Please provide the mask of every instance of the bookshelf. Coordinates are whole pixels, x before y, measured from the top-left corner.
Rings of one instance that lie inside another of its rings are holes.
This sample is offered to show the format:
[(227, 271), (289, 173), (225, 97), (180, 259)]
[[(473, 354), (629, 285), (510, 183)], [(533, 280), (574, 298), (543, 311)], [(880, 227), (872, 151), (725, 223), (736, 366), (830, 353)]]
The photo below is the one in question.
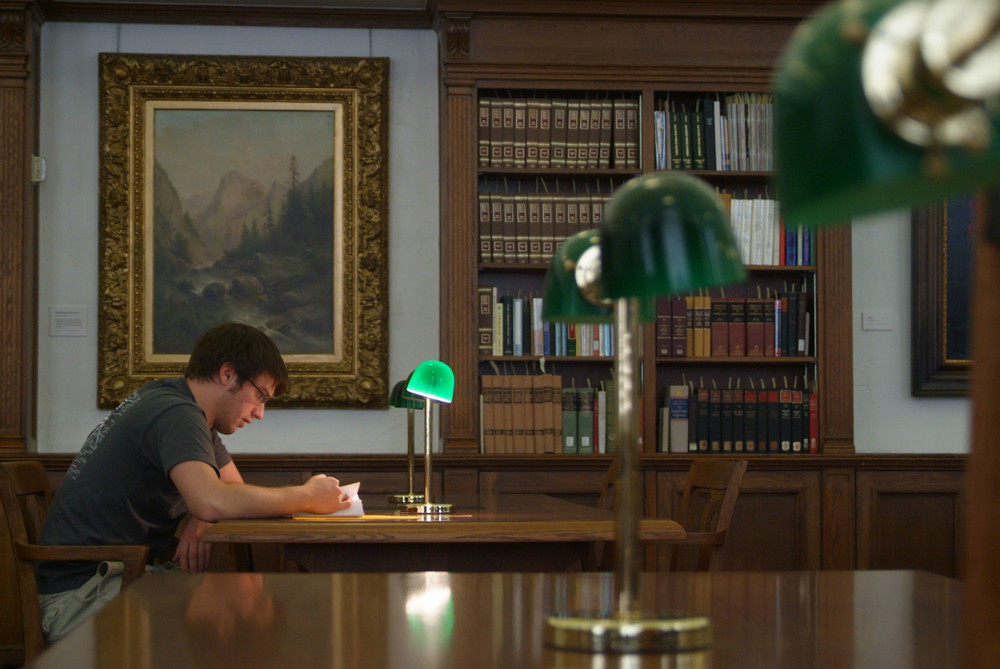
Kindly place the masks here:
[[(587, 2), (558, 4), (574, 19), (563, 23), (520, 2), (510, 15), (493, 3), (440, 2), (442, 61), (442, 356), (456, 372), (456, 398), (441, 421), (446, 453), (480, 453), (480, 379), (487, 375), (557, 373), (565, 386), (598, 386), (612, 377), (610, 352), (599, 348), (590, 355), (569, 355), (554, 346), (542, 357), (524, 341), (518, 352), (480, 349), (480, 286), (492, 286), (499, 296), (526, 300), (540, 295), (552, 243), (578, 230), (597, 227), (603, 202), (614, 188), (633, 176), (675, 166), (664, 157), (656, 127), (670, 128), (659, 112), (680, 109), (694, 111), (709, 101), (739, 94), (742, 100), (766, 99), (772, 62), (794, 26), (812, 7), (766, 2), (751, 10), (720, 3), (683, 4), (668, 11), (657, 3), (630, 3), (621, 16), (605, 17)], [(706, 295), (717, 300), (794, 293), (808, 296), (810, 333), (802, 356), (657, 355), (655, 323), (644, 328), (642, 453), (655, 454), (660, 434), (659, 414), (673, 384), (722, 388), (764, 386), (775, 389), (808, 387), (815, 391), (817, 422), (815, 453), (853, 454), (850, 304), (850, 234), (846, 227), (814, 233), (807, 265), (757, 258), (749, 263), (750, 282)], [(730, 166), (714, 161), (687, 165), (731, 198), (732, 208), (771, 198), (767, 162), (737, 162)], [(569, 138), (556, 138), (552, 116), (563, 113)], [(537, 128), (543, 113), (549, 115), (549, 142)], [(704, 42), (728, 45), (717, 52), (699, 48)], [(544, 206), (552, 207), (550, 228), (542, 225)], [(556, 206), (574, 212), (574, 221), (565, 213), (557, 224)], [(593, 49), (583, 54), (577, 45), (586, 41)], [(746, 131), (756, 139), (762, 130)]]

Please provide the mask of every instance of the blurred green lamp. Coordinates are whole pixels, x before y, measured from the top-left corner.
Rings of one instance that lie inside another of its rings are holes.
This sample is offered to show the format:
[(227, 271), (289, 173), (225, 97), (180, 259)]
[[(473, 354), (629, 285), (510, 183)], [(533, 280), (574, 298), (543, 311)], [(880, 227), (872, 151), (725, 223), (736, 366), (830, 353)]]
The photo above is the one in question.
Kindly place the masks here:
[(424, 495), (414, 492), (415, 462), (415, 438), (414, 431), (415, 421), (414, 412), (424, 407), (422, 399), (406, 391), (407, 380), (397, 382), (390, 393), (389, 406), (407, 409), (407, 458), (408, 492), (389, 495), (388, 504), (403, 506), (424, 503)]
[[(1000, 3), (996, 0), (845, 0), (825, 6), (795, 32), (778, 64), (774, 105), (776, 180), (786, 222), (816, 225), (849, 221), (854, 216), (923, 205), (1000, 184)], [(969, 499), (965, 564), (966, 596), (963, 601), (962, 666), (992, 666), (996, 661), (995, 629), (1000, 622), (1000, 581), (996, 577), (997, 543), (982, 529), (991, 527), (1000, 496), (996, 484), (1000, 461), (996, 447), (996, 407), (993, 384), (1000, 362), (992, 339), (1000, 314), (992, 291), (1000, 277), (1000, 216), (989, 211), (978, 234), (972, 312), (973, 322), (972, 437), (966, 485)]]
[(432, 412), (431, 402), (451, 403), (454, 390), (454, 373), (448, 365), (438, 360), (429, 360), (421, 363), (411, 374), (407, 382), (406, 391), (410, 394), (423, 399), (424, 417), (424, 493), (422, 502), (409, 504), (403, 508), (403, 512), (430, 515), (451, 513), (452, 504), (432, 502), (431, 488), (432, 480)]
[(543, 291), (543, 319), (550, 321), (588, 323), (611, 323), (613, 318), (611, 301), (603, 298), (600, 293), (601, 288), (599, 284), (601, 268), (600, 249), (600, 238), (598, 230), (593, 229), (580, 232), (566, 239), (552, 258), (545, 279)]
[[(641, 324), (650, 320), (643, 312), (657, 297), (742, 281), (746, 276), (729, 223), (716, 192), (706, 183), (685, 173), (662, 172), (634, 178), (620, 187), (608, 201), (600, 229), (567, 239), (562, 251), (554, 257), (545, 282), (554, 292), (545, 291), (544, 319), (576, 322), (594, 310), (587, 304), (609, 305), (615, 328), (615, 373), (619, 388), (617, 411), (619, 435), (619, 477), (616, 495), (617, 609), (607, 616), (560, 612), (548, 618), (545, 634), (546, 643), (557, 648), (596, 652), (691, 651), (705, 648), (711, 641), (711, 621), (703, 616), (662, 617), (641, 611), (638, 604), (640, 561), (638, 530), (641, 508), (638, 454), (640, 383)], [(556, 296), (556, 288), (579, 294), (575, 297)], [(581, 235), (588, 247), (577, 251)], [(574, 263), (572, 282), (565, 276)]]
[(787, 222), (811, 225), (844, 222), (854, 216), (936, 202), (1000, 181), (1000, 107), (1000, 4), (994, 0), (847, 0), (826, 6), (798, 28), (782, 54), (777, 71), (774, 102), (776, 183), (784, 216)]

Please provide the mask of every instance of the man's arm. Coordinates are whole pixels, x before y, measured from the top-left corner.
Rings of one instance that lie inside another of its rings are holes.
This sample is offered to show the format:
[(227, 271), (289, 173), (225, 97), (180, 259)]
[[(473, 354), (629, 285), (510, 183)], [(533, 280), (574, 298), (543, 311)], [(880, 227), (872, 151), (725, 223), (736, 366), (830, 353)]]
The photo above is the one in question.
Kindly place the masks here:
[[(199, 519), (208, 522), (216, 522), (221, 519), (267, 517), (287, 515), (300, 511), (316, 513), (330, 513), (348, 507), (350, 503), (340, 489), (338, 479), (320, 474), (314, 476), (300, 486), (268, 487), (250, 485), (240, 482), (227, 483), (220, 479), (224, 472), (232, 463), (223, 467), (218, 476), (212, 466), (200, 461), (185, 461), (171, 468), (169, 475), (184, 499), (190, 513)], [(233, 464), (227, 475), (238, 474)]]
[[(212, 544), (204, 541), (204, 534), (211, 523), (200, 520), (193, 515), (189, 513), (182, 527), (178, 540), (178, 545), (172, 560), (186, 573), (200, 573), (207, 569), (212, 556)], [(228, 464), (219, 469), (219, 478), (224, 483), (233, 483), (242, 484), (243, 480), (234, 462), (230, 461)]]

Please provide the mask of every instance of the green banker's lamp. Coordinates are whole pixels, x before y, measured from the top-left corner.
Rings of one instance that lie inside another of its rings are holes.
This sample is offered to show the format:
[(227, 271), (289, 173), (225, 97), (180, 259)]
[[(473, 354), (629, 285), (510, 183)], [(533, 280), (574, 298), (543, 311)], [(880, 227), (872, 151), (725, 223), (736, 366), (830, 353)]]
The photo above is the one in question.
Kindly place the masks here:
[(407, 381), (406, 392), (423, 399), (424, 417), (424, 493), (422, 502), (410, 504), (402, 508), (404, 512), (431, 515), (451, 513), (452, 504), (432, 502), (431, 488), (432, 482), (432, 419), (431, 402), (451, 403), (454, 389), (454, 374), (450, 367), (442, 361), (429, 360), (421, 363), (412, 373)]
[(424, 502), (424, 495), (414, 492), (415, 461), (414, 412), (424, 406), (423, 401), (418, 397), (406, 391), (407, 380), (397, 382), (390, 393), (389, 405), (396, 408), (405, 408), (407, 412), (407, 458), (408, 492), (389, 495), (388, 503), (399, 506), (405, 506), (415, 504), (420, 504)]
[[(776, 182), (786, 221), (816, 225), (849, 221), (852, 217), (886, 210), (910, 208), (1000, 184), (1000, 3), (996, 0), (845, 0), (825, 6), (796, 31), (782, 56), (777, 70), (774, 107), (775, 119)], [(972, 445), (967, 466), (966, 489), (968, 495), (964, 574), (962, 662), (966, 667), (994, 666), (1000, 646), (995, 630), (1000, 624), (1000, 581), (996, 568), (997, 552), (995, 508), (1000, 504), (1000, 456), (995, 439), (1000, 424), (992, 384), (1000, 372), (1000, 358), (993, 343), (995, 329), (1000, 325), (1000, 304), (993, 293), (1000, 279), (1000, 212), (988, 212), (977, 243), (973, 297)]]
[(688, 651), (704, 649), (711, 643), (711, 621), (703, 616), (661, 616), (640, 609), (638, 591), (640, 564), (638, 529), (641, 507), (638, 453), (640, 386), (641, 323), (653, 320), (655, 297), (743, 281), (746, 277), (729, 223), (715, 191), (702, 180), (683, 173), (662, 172), (634, 178), (619, 188), (608, 202), (600, 229), (575, 235), (554, 255), (546, 278), (543, 319), (572, 322), (612, 318), (615, 326), (615, 373), (619, 388), (617, 414), (619, 432), (616, 543), (619, 553), (616, 568), (618, 595), (616, 610), (611, 615), (594, 616), (584, 613), (558, 613), (547, 619), (545, 642), (555, 648), (596, 652)]

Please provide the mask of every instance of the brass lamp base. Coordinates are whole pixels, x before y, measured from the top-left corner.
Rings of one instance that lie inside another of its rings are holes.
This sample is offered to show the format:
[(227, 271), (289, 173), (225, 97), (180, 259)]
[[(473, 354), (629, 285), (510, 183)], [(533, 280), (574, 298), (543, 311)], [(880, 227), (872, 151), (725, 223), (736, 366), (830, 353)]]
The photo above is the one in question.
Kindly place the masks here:
[(422, 504), (424, 501), (424, 494), (409, 493), (405, 494), (401, 493), (389, 495), (388, 502), (390, 505), (405, 506), (418, 504)]
[(412, 513), (426, 515), (441, 515), (453, 513), (453, 505), (446, 503), (420, 503), (418, 504), (411, 504), (406, 506), (401, 509), (403, 513)]
[(683, 616), (627, 619), (581, 613), (567, 616), (552, 616), (547, 619), (544, 635), (545, 644), (558, 649), (598, 653), (686, 652), (705, 650), (710, 647), (712, 640), (711, 620), (703, 616)]

